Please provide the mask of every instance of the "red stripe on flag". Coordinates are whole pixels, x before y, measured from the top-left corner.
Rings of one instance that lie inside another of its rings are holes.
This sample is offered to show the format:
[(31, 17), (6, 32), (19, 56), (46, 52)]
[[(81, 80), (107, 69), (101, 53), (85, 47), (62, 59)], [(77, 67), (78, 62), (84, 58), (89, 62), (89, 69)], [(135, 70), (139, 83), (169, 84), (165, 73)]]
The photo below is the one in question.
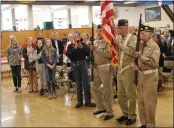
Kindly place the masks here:
[(109, 4), (112, 2), (111, 1), (106, 1), (102, 3), (101, 8), (101, 13), (104, 9), (105, 11), (105, 7)]
[(118, 47), (114, 44), (113, 39), (113, 37), (115, 33), (114, 29), (115, 30), (113, 23), (112, 21), (112, 23), (110, 22), (114, 19), (114, 15), (113, 4), (111, 1), (104, 1), (101, 5), (102, 22), (102, 33), (104, 37), (104, 38), (107, 42), (109, 44), (111, 53), (112, 53), (112, 64), (117, 66), (118, 64)]
[(108, 40), (110, 41), (108, 43), (110, 44), (108, 45), (112, 45), (112, 41), (113, 39), (111, 35), (104, 29), (103, 28), (103, 33), (107, 39)]
[(102, 21), (105, 20), (106, 20), (107, 23), (114, 15), (114, 14), (113, 10), (110, 10), (106, 12), (106, 16), (104, 17), (103, 17)]

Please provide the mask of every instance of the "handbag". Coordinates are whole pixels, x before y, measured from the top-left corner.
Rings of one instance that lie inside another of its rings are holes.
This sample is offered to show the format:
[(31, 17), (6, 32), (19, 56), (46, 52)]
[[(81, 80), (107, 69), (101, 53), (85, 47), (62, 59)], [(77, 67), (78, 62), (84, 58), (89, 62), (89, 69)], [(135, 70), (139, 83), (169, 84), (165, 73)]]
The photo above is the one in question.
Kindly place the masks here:
[(168, 68), (169, 69), (173, 68), (174, 64), (174, 61), (170, 60), (164, 60), (164, 67)]

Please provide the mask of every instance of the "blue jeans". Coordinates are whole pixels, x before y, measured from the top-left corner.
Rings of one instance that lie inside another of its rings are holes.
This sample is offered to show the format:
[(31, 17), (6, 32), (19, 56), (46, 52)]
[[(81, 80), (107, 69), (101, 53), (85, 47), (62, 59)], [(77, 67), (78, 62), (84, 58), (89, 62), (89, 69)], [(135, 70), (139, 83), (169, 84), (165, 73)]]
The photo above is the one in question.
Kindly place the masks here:
[(21, 65), (17, 65), (15, 66), (10, 66), (11, 68), (13, 79), (14, 86), (17, 88), (20, 88), (21, 86)]
[(86, 61), (82, 62), (84, 63), (78, 65), (76, 64), (74, 68), (74, 72), (75, 80), (77, 88), (77, 100), (79, 104), (83, 104), (83, 101), (82, 88), (84, 88), (84, 94), (85, 100), (85, 104), (87, 104), (91, 103), (91, 98), (90, 89), (89, 80), (88, 71), (88, 67)]
[(56, 91), (55, 88), (55, 87), (56, 79), (55, 81), (56, 68), (52, 69), (48, 68), (50, 67), (45, 67), (46, 76), (48, 89), (48, 92), (51, 93)]

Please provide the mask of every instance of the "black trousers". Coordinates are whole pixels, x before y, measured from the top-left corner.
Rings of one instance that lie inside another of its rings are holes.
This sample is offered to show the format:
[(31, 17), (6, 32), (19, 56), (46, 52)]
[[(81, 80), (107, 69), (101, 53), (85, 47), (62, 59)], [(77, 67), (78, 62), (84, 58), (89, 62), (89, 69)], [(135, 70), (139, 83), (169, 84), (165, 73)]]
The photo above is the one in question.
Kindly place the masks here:
[(14, 86), (17, 88), (20, 88), (21, 86), (21, 65), (17, 65), (15, 66), (10, 66), (11, 68), (13, 79)]

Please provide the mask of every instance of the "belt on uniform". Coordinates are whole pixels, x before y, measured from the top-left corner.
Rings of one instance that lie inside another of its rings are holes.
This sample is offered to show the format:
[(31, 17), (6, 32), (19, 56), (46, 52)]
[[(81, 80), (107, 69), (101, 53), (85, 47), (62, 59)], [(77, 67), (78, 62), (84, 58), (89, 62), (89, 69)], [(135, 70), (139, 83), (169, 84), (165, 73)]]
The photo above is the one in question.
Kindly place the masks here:
[(121, 74), (126, 70), (130, 68), (132, 68), (132, 64), (130, 65), (128, 65), (121, 69), (119, 72)]
[(110, 63), (107, 64), (97, 65), (97, 68), (102, 68), (107, 67), (111, 65)]
[(79, 60), (81, 61), (76, 61), (75, 64), (78, 65), (79, 65), (85, 62), (85, 60)]
[(151, 74), (159, 71), (156, 69), (154, 70), (149, 70), (143, 71), (139, 71), (141, 75), (142, 74)]

